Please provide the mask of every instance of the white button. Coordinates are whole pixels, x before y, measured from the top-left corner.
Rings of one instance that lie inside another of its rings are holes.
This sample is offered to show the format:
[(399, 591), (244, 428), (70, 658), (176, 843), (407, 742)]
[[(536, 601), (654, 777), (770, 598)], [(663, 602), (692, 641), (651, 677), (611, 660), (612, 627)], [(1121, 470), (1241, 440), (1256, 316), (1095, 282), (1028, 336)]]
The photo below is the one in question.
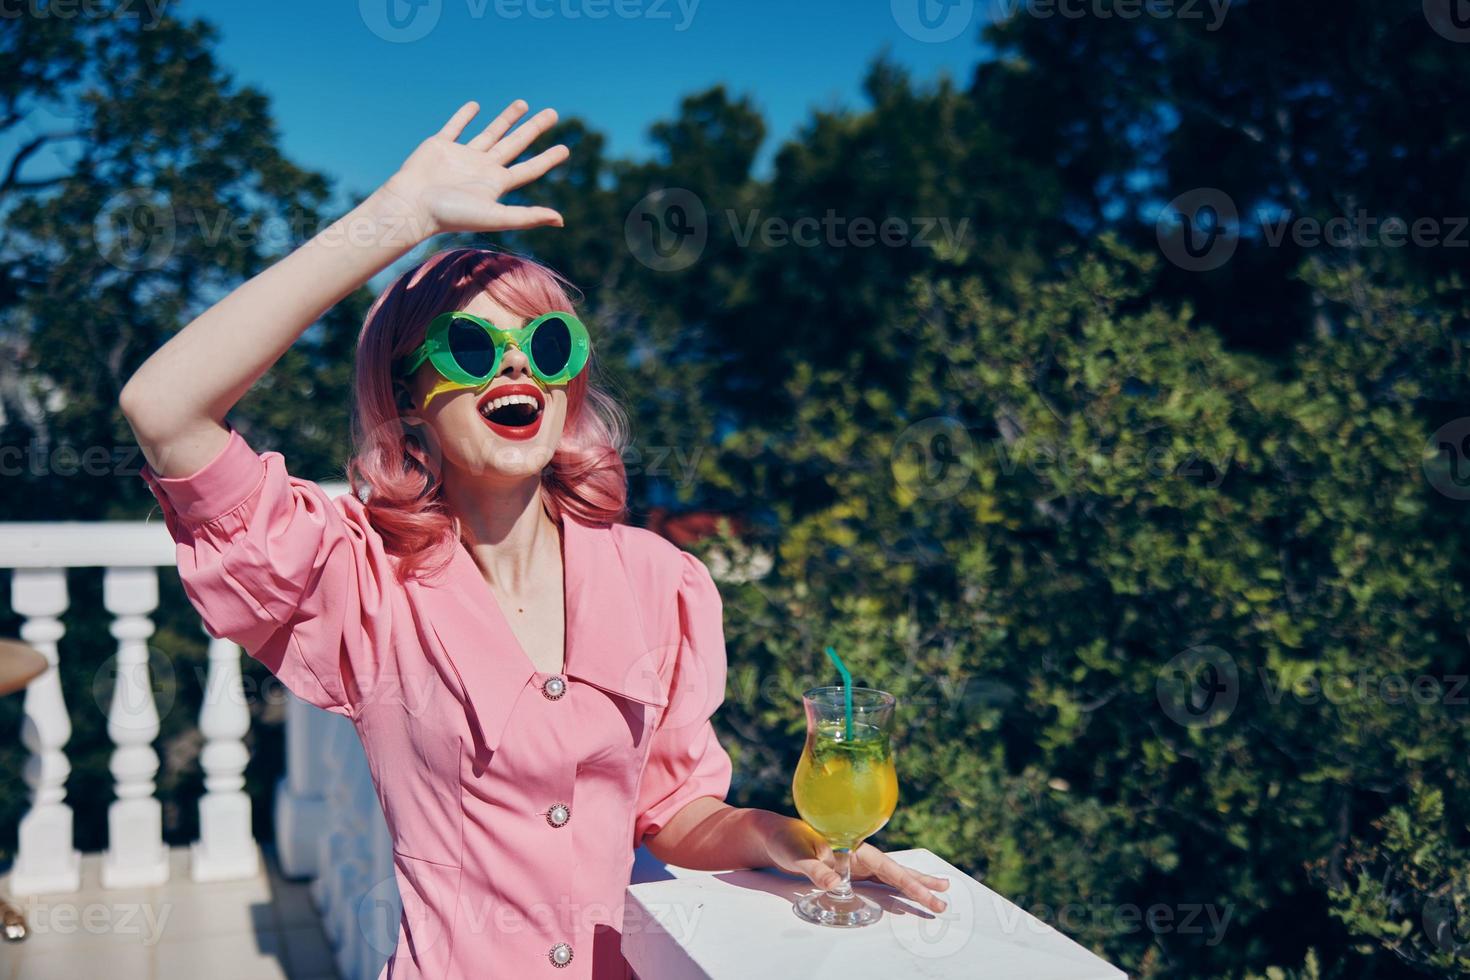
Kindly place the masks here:
[(554, 966), (559, 968), (566, 967), (571, 961), (573, 956), (572, 947), (563, 941), (554, 945), (549, 952), (549, 957)]
[(564, 803), (557, 803), (548, 810), (546, 815), (548, 822), (554, 827), (560, 827), (568, 822), (570, 815), (569, 807)]
[(544, 696), (550, 700), (556, 700), (562, 697), (566, 690), (566, 682), (561, 676), (550, 676), (543, 684), (542, 691)]

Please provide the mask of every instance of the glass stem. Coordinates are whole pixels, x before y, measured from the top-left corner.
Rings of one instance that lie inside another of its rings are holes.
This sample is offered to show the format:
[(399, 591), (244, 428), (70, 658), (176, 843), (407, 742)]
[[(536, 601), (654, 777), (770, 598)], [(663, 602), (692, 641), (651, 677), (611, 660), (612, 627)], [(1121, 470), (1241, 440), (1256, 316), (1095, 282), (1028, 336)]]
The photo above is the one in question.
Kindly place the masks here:
[(851, 887), (851, 852), (849, 848), (833, 848), (835, 869), (840, 878), (839, 884), (828, 891), (828, 897), (838, 901), (848, 901), (854, 896)]

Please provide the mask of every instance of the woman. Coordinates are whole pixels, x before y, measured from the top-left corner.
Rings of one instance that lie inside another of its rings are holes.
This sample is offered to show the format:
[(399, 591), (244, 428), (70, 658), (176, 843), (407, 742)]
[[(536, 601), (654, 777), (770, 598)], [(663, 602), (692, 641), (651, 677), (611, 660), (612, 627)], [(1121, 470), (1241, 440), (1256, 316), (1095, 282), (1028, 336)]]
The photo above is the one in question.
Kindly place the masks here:
[[(329, 499), (316, 484), (289, 475), (278, 452), (255, 453), (224, 419), (231, 406), (327, 308), (435, 233), (562, 226), (558, 212), (499, 202), (569, 158), (561, 144), (514, 163), (557, 118), (549, 108), (511, 131), (528, 107), (519, 99), (465, 144), (458, 139), (479, 108), (468, 102), (360, 206), (203, 313), (150, 357), (129, 380), (119, 400), (147, 460), (142, 474), (164, 510), (185, 588), (213, 635), (235, 638), (301, 698), (352, 719), (364, 746), (394, 846), (395, 874), (405, 908), (388, 976), (520, 978), (567, 969), (561, 976), (626, 977), (619, 947), (623, 897), (636, 845), (671, 865), (710, 870), (775, 866), (829, 888), (837, 879), (829, 846), (801, 820), (724, 803), (732, 767), (708, 720), (724, 696), (726, 670), (719, 595), (703, 563), (650, 532), (619, 523), (626, 500), (615, 406), (588, 384), (589, 340), (555, 274), (527, 260), (475, 248), (438, 253), (394, 282), (373, 305), (360, 336), (356, 364), (352, 494)], [(909, 871), (867, 843), (851, 857), (853, 878), (876, 877), (936, 912), (945, 880)]]

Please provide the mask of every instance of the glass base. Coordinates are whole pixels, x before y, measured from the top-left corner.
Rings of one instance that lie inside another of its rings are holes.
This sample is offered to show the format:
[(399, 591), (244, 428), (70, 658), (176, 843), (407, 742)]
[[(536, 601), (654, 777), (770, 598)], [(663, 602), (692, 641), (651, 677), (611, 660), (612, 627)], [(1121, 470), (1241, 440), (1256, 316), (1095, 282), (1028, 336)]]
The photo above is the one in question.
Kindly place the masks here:
[(829, 891), (819, 890), (798, 897), (793, 906), (793, 910), (798, 917), (815, 924), (837, 927), (857, 927), (869, 925), (878, 921), (884, 912), (879, 905), (855, 892), (845, 899), (836, 898)]

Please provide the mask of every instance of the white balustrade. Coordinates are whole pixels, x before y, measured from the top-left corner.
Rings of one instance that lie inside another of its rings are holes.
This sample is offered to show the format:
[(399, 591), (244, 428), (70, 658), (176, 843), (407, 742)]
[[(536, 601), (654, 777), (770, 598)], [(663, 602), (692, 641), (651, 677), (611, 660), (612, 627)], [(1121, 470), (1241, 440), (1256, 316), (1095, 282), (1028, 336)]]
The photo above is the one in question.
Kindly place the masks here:
[[(364, 900), (359, 903), (358, 924), (362, 940), (357, 943), (352, 970), (344, 969), (339, 962), (339, 972), (345, 977), (363, 980), (376, 980), (397, 944), (402, 906), (397, 887), (393, 857), (393, 842), (380, 808), (375, 806), (370, 837), (370, 880), (375, 883)], [(374, 926), (371, 917), (380, 914), (384, 934), (376, 937), (371, 931)]]
[(117, 797), (108, 811), (109, 845), (102, 864), (101, 879), (104, 888), (142, 887), (166, 882), (169, 872), (167, 851), (163, 844), (161, 802), (154, 797), (156, 776), (160, 762), (153, 744), (161, 728), (151, 683), (146, 640), (155, 629), (148, 615), (158, 603), (157, 572), (152, 568), (110, 568), (104, 572), (104, 605), (114, 616), (110, 631), (119, 642), (107, 730), (116, 747), (110, 764)]
[[(26, 689), (21, 737), (30, 754), (24, 770), (31, 804), (20, 822), (17, 851), (7, 887), (17, 895), (75, 892), (80, 886), (80, 855), (74, 845), (73, 811), (64, 798), (71, 767), (65, 750), (73, 728), (58, 673), (65, 629), (58, 617), (69, 608), (67, 570), (75, 568), (102, 568), (104, 605), (117, 646), (111, 692), (101, 688), (113, 750), (110, 766), (117, 795), (108, 812), (108, 846), (101, 862), (101, 883), (104, 888), (137, 887), (165, 882), (170, 868), (163, 840), (161, 805), (155, 794), (159, 757), (154, 745), (161, 728), (147, 646), (158, 601), (158, 569), (176, 566), (176, 546), (156, 512), (154, 520), (131, 522), (0, 522), (0, 568), (12, 569), (12, 606), (24, 618), (20, 637), (44, 654), (51, 666)], [(207, 678), (198, 724), (205, 741), (201, 755), (205, 792), (199, 803), (200, 839), (191, 846), (190, 878), (201, 882), (251, 878), (259, 872), (259, 851), (251, 830), (251, 802), (243, 787), (250, 716), (243, 689), (240, 647), (229, 640), (209, 637)], [(290, 761), (301, 768), (282, 779), (299, 788), (298, 797), (309, 801), (312, 780), (318, 786), (328, 761), (304, 747), (304, 733), (288, 731), (288, 741), (298, 745)], [(299, 841), (296, 850), (315, 854), (314, 834), (319, 834), (323, 817), (319, 809), (291, 836)], [(302, 704), (292, 717), (326, 714)], [(98, 711), (90, 698), (72, 708)], [(345, 484), (328, 485), (333, 493), (346, 492)]]
[(209, 641), (208, 671), (199, 728), (206, 740), (201, 756), (206, 792), (200, 803), (200, 840), (191, 847), (191, 878), (196, 881), (216, 881), (252, 877), (259, 869), (259, 852), (252, 839), (252, 804), (244, 790), (249, 754), (243, 740), (249, 729), (249, 713), (244, 696), (239, 645), (227, 639), (213, 638)]
[(273, 816), (278, 861), (284, 875), (291, 878), (315, 878), (319, 870), (320, 841), (326, 822), (324, 788), (329, 782), (332, 767), (322, 747), (337, 716), (321, 710), (294, 696), (287, 696), (285, 741), (286, 771), (277, 783)]
[[(159, 596), (158, 570), (176, 566), (176, 546), (156, 512), (154, 520), (134, 522), (0, 522), (0, 568), (12, 569), (12, 606), (24, 619), (20, 636), (46, 656), (50, 667), (26, 689), (21, 737), (30, 754), (25, 769), (31, 804), (20, 824), (18, 849), (6, 887), (16, 895), (75, 892), (80, 888), (80, 855), (74, 845), (73, 813), (64, 796), (71, 767), (65, 750), (73, 729), (58, 673), (64, 627), (59, 618), (68, 608), (67, 569), (102, 568), (104, 604), (117, 645), (114, 676), (106, 707), (116, 796), (108, 811), (108, 846), (100, 865), (103, 888), (140, 887), (165, 881), (170, 871), (156, 790), (160, 713), (172, 707), (156, 703), (153, 675), (148, 646)], [(278, 784), (273, 816), (282, 873), (291, 878), (315, 878), (311, 891), (334, 950), (338, 972), (349, 980), (375, 980), (396, 943), (398, 898), (389, 836), (353, 722), (288, 696), (285, 737), (287, 769)], [(190, 848), (190, 878), (198, 882), (246, 879), (260, 874), (259, 851), (251, 830), (251, 802), (244, 789), (250, 716), (244, 693), (240, 647), (230, 640), (209, 636), (207, 674), (199, 719), (205, 792), (199, 803), (200, 838)], [(349, 492), (345, 483), (322, 483), (329, 496)], [(391, 914), (392, 921), (370, 930), (368, 921)], [(76, 710), (100, 710), (88, 699)]]
[[(363, 928), (363, 917), (370, 913), (372, 905), (391, 894), (393, 908), (400, 909), (396, 878), (392, 875), (391, 842), (364, 752), (354, 733), (354, 743), (344, 770), (349, 794), (348, 804), (354, 817), (349, 823), (348, 853), (341, 893), (345, 900), (339, 913), (347, 919), (345, 934), (350, 939), (338, 947), (337, 966), (342, 976), (354, 980), (374, 980), (393, 949), (379, 950), (366, 941)], [(387, 871), (383, 870), (381, 843), (389, 841)], [(392, 935), (396, 946), (397, 927)]]
[[(64, 749), (72, 731), (60, 684), (57, 642), (65, 631), (58, 618), (69, 604), (64, 570), (57, 568), (20, 568), (13, 574), (12, 605), (25, 619), (20, 637), (45, 655), (50, 667), (30, 684), (25, 692), (22, 741), (31, 754), (23, 773), (31, 792), (31, 806), (19, 825), (18, 850), (12, 871), (10, 888), (18, 894), (76, 891), (80, 883), (80, 854), (73, 846), (73, 811), (65, 801), (65, 783), (71, 768)], [(12, 553), (0, 544), (0, 555)]]
[(322, 915), (323, 928), (334, 948), (339, 948), (355, 932), (355, 905), (351, 891), (352, 859), (357, 849), (354, 840), (357, 833), (366, 831), (366, 824), (353, 809), (353, 789), (350, 782), (350, 764), (354, 751), (361, 752), (360, 742), (349, 720), (336, 715), (320, 748), (323, 753), (338, 762), (330, 771), (324, 789), (324, 800), (330, 818), (320, 838), (319, 873), (312, 886), (312, 894)]

